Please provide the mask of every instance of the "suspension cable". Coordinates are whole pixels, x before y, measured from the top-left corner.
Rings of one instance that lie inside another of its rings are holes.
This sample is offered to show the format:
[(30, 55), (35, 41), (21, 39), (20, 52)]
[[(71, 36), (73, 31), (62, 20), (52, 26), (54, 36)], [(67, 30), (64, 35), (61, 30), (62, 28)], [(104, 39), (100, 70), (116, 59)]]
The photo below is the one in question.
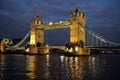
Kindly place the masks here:
[(30, 33), (29, 31), (24, 38), (18, 43), (12, 46), (6, 45), (7, 47), (12, 48), (16, 48), (21, 46), (19, 45), (22, 45), (25, 41), (28, 37), (29, 39)]

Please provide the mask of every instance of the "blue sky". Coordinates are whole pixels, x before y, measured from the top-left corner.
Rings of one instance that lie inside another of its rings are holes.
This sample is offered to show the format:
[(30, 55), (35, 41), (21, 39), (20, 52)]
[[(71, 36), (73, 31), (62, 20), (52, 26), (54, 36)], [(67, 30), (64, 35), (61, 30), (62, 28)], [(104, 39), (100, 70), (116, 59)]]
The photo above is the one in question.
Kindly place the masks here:
[[(103, 36), (109, 40), (113, 41), (118, 42), (120, 43), (120, 36), (119, 38), (120, 30), (120, 0), (0, 0), (0, 38), (7, 37), (12, 39), (15, 38), (20, 38), (24, 37), (29, 30), (30, 28), (30, 22), (36, 15), (40, 15), (40, 17), (44, 22), (55, 21), (64, 20), (69, 19), (70, 10), (75, 10), (75, 9), (79, 4), (81, 11), (85, 13), (87, 17), (87, 24), (89, 28)], [(45, 34), (45, 38), (46, 42), (51, 43), (55, 41), (57, 43), (62, 43), (62, 44), (67, 40), (69, 39), (69, 29), (60, 29), (62, 30), (57, 29), (59, 30), (46, 31)]]

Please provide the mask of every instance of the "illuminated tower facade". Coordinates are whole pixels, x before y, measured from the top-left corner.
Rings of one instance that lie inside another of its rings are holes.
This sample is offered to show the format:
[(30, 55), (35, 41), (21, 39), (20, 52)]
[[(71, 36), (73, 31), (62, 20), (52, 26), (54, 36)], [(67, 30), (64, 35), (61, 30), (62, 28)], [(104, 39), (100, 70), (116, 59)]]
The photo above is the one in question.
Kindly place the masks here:
[(84, 45), (85, 45), (86, 41), (86, 37), (85, 34), (86, 36), (84, 28), (86, 24), (86, 16), (84, 15), (85, 14), (80, 11), (80, 7), (78, 6), (75, 11), (71, 11), (70, 16), (70, 43), (74, 45), (78, 45), (78, 44), (83, 46)]
[(36, 27), (40, 26), (44, 23), (39, 19), (39, 16), (36, 16), (34, 20), (31, 21), (30, 30), (30, 45), (34, 45), (35, 47), (39, 42), (39, 44), (43, 44), (44, 42), (44, 30), (42, 29), (37, 29)]

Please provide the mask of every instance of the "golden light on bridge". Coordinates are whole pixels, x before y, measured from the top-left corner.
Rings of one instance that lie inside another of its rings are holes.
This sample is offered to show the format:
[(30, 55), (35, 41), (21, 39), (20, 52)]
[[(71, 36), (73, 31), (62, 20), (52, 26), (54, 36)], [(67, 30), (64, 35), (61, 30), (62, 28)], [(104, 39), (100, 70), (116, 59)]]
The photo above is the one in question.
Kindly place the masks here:
[(35, 39), (35, 34), (34, 33), (32, 34), (31, 32), (30, 43), (32, 45), (36, 44)]
[(78, 46), (75, 46), (75, 51), (78, 51)]

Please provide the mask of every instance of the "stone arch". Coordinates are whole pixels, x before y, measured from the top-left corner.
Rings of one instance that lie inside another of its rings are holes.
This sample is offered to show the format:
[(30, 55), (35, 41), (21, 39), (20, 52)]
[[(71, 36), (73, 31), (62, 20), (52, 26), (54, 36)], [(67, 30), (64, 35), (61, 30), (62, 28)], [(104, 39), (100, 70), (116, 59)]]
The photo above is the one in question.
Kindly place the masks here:
[(37, 42), (36, 45), (38, 47), (40, 47), (42, 44), (43, 43)]

